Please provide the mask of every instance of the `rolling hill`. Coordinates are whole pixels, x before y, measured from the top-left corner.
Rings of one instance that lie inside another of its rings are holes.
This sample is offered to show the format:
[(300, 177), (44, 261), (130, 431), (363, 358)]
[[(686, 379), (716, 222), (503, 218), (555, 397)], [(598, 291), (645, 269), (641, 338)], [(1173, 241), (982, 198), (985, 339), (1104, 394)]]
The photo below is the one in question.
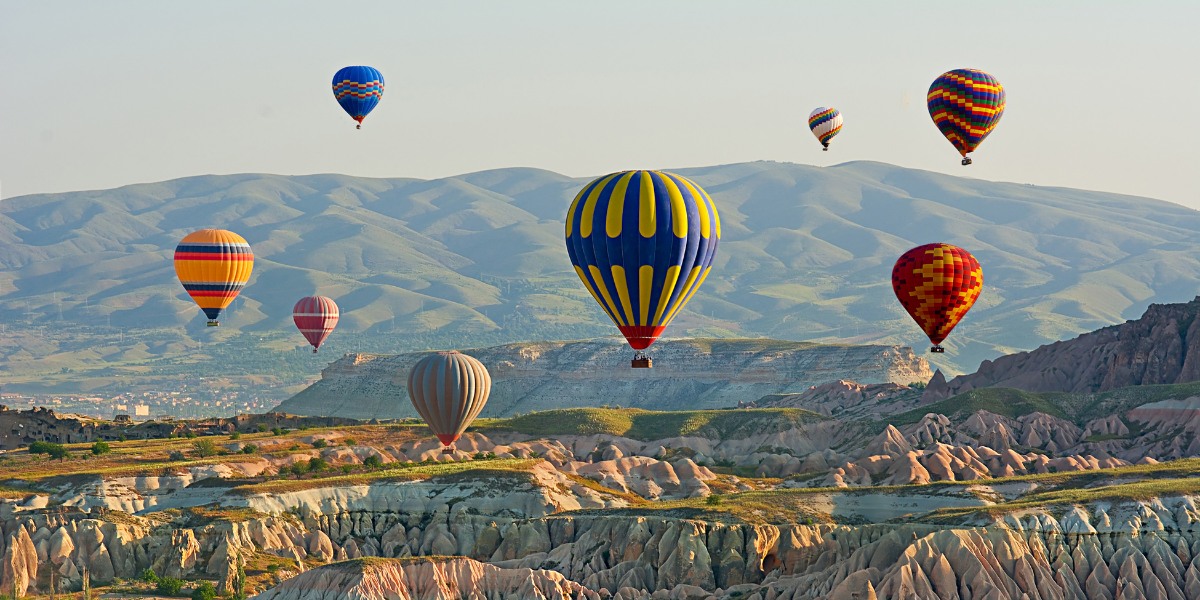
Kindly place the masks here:
[[(528, 168), (511, 168), (433, 180), (360, 178), (338, 175), (283, 176), (251, 174), (195, 177), (98, 191), (23, 196), (0, 201), (0, 326), (11, 343), (0, 349), (0, 383), (14, 384), (116, 377), (150, 377), (191, 361), (209, 364), (217, 372), (248, 375), (286, 373), (291, 383), (317, 374), (327, 361), (293, 356), (302, 339), (292, 328), (289, 311), (296, 298), (315, 292), (337, 298), (343, 321), (330, 340), (329, 352), (390, 352), (609, 335), (615, 331), (572, 273), (561, 241), (564, 210), (586, 180)], [(872, 162), (853, 162), (826, 169), (771, 161), (675, 170), (705, 186), (720, 208), (724, 234), (713, 273), (667, 335), (714, 337), (766, 337), (799, 341), (909, 345), (922, 351), (926, 342), (893, 297), (888, 278), (895, 256), (917, 244), (942, 240), (969, 249), (984, 266), (985, 292), (933, 364), (950, 373), (973, 371), (979, 362), (1136, 317), (1152, 302), (1188, 301), (1200, 291), (1200, 213), (1168, 202), (1112, 194), (959, 178)], [(246, 237), (256, 251), (255, 275), (218, 330), (210, 330), (174, 278), (171, 251), (184, 233), (204, 227), (230, 228)], [(244, 359), (267, 348), (285, 358)]]

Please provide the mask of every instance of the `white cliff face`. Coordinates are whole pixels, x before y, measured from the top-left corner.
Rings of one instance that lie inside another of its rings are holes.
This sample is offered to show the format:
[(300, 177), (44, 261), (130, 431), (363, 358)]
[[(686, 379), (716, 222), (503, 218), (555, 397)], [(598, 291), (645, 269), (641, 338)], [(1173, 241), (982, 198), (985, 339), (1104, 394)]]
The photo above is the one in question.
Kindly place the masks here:
[[(904, 346), (830, 346), (772, 340), (662, 340), (654, 345), (655, 366), (651, 369), (630, 369), (628, 347), (614, 338), (574, 342), (541, 342), (462, 351), (484, 362), (493, 378), (492, 394), (482, 416), (500, 416), (520, 412), (618, 403), (656, 410), (692, 410), (735, 406), (740, 402), (752, 402), (770, 394), (800, 393), (813, 386), (840, 379), (850, 379), (866, 383), (907, 383), (928, 380), (932, 375), (926, 361)], [(302, 415), (333, 415), (360, 419), (416, 417), (405, 392), (407, 373), (423, 353), (396, 355), (348, 355), (330, 364), (323, 372), (321, 380), (277, 407), (278, 411)]]

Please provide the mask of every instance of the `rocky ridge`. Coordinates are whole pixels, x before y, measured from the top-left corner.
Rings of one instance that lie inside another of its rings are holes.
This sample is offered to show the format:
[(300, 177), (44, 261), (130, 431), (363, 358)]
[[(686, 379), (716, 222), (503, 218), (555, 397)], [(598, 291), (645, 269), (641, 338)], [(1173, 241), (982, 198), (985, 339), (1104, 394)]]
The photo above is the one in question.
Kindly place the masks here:
[[(608, 338), (575, 342), (537, 342), (462, 351), (484, 362), (493, 378), (492, 394), (482, 416), (503, 416), (516, 412), (613, 404), (659, 410), (722, 408), (756, 400), (766, 395), (799, 392), (838, 378), (871, 383), (907, 383), (928, 380), (932, 374), (926, 361), (904, 346), (832, 346), (772, 340), (667, 339), (654, 344), (654, 369), (630, 369), (631, 352), (623, 341)], [(303, 415), (322, 415), (363, 419), (417, 417), (407, 398), (406, 385), (409, 370), (425, 353), (394, 355), (353, 354), (342, 357), (324, 369), (320, 380), (277, 407), (277, 411)]]
[(1200, 296), (1191, 302), (1179, 304), (1151, 304), (1141, 318), (1080, 335), (1074, 339), (1047, 344), (1029, 352), (1022, 352), (983, 362), (975, 373), (955, 377), (943, 386), (930, 386), (925, 401), (934, 401), (983, 387), (1006, 387), (1035, 392), (1062, 392), (1083, 393), (1104, 392), (1129, 386), (1185, 383), (1200, 380), (1200, 322), (1195, 318), (1200, 309)]

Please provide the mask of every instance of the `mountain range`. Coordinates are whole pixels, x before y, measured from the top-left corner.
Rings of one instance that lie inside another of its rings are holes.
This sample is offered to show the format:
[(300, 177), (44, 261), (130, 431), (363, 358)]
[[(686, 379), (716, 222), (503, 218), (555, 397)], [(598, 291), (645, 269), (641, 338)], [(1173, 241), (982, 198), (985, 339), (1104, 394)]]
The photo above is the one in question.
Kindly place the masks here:
[[(235, 357), (267, 347), (287, 356), (304, 343), (289, 319), (294, 300), (314, 292), (336, 298), (343, 318), (329, 342), (330, 352), (397, 352), (442, 347), (476, 347), (517, 341), (598, 337), (616, 332), (572, 273), (562, 241), (563, 214), (575, 194), (588, 180), (530, 168), (509, 168), (432, 180), (338, 176), (210, 175), (105, 190), (15, 197), (0, 202), (0, 324), (13, 343), (0, 348), (0, 381), (33, 382), (63, 371), (145, 374), (169, 360), (226, 353), (229, 372), (272, 371), (271, 359), (250, 366)], [(1140, 315), (1150, 303), (1189, 300), (1200, 291), (1200, 213), (1172, 203), (1122, 195), (955, 177), (872, 162), (853, 162), (825, 168), (785, 163), (758, 162), (673, 170), (704, 186), (719, 207), (723, 233), (714, 269), (703, 287), (666, 333), (676, 337), (759, 337), (827, 343), (904, 345), (923, 352), (927, 341), (894, 299), (889, 270), (902, 251), (921, 243), (946, 242), (966, 248), (983, 264), (985, 288), (980, 300), (931, 363), (950, 374), (972, 371), (984, 360), (1060, 340)], [(218, 329), (205, 330), (203, 318), (175, 279), (171, 258), (174, 245), (189, 231), (207, 227), (228, 228), (244, 236), (255, 250), (255, 274)], [(309, 360), (296, 375), (314, 376), (327, 361)]]

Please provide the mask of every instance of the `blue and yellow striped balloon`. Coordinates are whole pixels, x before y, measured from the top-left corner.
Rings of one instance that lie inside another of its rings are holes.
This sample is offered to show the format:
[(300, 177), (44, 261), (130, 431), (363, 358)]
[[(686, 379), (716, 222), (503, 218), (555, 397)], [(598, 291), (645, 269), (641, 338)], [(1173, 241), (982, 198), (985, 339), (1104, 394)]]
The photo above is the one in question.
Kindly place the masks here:
[(720, 222), (714, 202), (698, 185), (681, 176), (657, 171), (626, 171), (599, 178), (585, 186), (572, 203), (566, 219), (566, 243), (571, 262), (584, 285), (613, 321), (635, 350), (648, 348), (695, 293), (710, 271), (720, 236)]

